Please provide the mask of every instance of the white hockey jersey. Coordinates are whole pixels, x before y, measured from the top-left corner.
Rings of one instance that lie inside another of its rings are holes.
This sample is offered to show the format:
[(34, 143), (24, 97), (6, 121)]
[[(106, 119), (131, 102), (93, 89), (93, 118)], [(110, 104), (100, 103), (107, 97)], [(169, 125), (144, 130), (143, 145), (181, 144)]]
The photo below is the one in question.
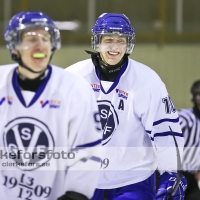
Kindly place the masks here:
[(98, 188), (107, 189), (116, 188), (142, 181), (146, 179), (158, 168), (162, 174), (165, 171), (177, 171), (177, 158), (175, 144), (169, 126), (171, 127), (178, 143), (181, 156), (182, 157), (183, 146), (184, 142), (176, 110), (166, 90), (165, 86), (157, 74), (148, 67), (129, 58), (122, 68), (115, 82), (100, 81), (98, 72), (96, 71), (91, 59), (87, 59), (70, 66), (66, 70), (84, 77), (91, 85), (95, 93), (99, 108), (103, 131), (103, 143), (106, 153), (102, 160), (102, 168), (104, 168), (101, 172)]
[(100, 163), (98, 158), (97, 147), (101, 145), (102, 134), (98, 111), (95, 98), (90, 86), (84, 79), (77, 76), (55, 66), (49, 66), (44, 80), (36, 92), (24, 91), (20, 90), (17, 79), (17, 65), (14, 64), (10, 65), (0, 66), (0, 141), (0, 200), (17, 200), (21, 199), (38, 200), (55, 200), (67, 191), (74, 191), (83, 194), (89, 198), (92, 196), (97, 184), (99, 173)]

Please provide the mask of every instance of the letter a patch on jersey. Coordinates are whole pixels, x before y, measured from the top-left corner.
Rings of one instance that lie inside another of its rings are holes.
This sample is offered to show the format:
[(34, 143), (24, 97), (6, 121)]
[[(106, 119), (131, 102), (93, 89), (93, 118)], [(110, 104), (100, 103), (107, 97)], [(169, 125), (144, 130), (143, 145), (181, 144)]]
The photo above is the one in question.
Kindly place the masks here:
[(120, 110), (124, 110), (124, 101), (121, 99), (119, 103), (118, 109)]

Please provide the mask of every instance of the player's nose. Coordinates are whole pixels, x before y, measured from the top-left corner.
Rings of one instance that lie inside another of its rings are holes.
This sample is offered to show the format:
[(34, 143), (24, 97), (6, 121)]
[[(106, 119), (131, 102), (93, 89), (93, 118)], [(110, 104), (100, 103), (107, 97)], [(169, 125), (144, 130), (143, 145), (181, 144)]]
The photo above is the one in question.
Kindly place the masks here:
[(119, 47), (119, 46), (117, 42), (118, 41), (112, 41), (114, 42), (110, 43), (109, 48), (112, 49), (118, 49)]
[(41, 37), (37, 37), (36, 44), (35, 43), (36, 48), (40, 49), (44, 49), (47, 45), (47, 42)]

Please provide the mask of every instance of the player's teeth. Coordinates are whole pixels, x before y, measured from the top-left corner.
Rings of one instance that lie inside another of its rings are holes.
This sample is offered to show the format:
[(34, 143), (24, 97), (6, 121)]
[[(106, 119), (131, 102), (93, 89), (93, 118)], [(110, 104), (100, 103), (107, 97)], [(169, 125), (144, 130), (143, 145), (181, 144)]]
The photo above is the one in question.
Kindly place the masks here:
[(119, 53), (115, 52), (109, 52), (110, 54), (117, 55)]
[(34, 53), (33, 56), (35, 58), (44, 58), (45, 56), (45, 54), (43, 53)]

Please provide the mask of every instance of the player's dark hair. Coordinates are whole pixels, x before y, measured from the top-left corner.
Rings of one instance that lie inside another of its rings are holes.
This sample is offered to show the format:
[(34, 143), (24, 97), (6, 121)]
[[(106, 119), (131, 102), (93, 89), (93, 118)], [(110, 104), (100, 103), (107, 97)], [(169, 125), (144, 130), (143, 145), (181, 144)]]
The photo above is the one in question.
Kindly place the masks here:
[(200, 80), (198, 80), (194, 82), (191, 87), (190, 91), (192, 95), (192, 100), (194, 103), (195, 99), (195, 96), (198, 94), (200, 94)]

